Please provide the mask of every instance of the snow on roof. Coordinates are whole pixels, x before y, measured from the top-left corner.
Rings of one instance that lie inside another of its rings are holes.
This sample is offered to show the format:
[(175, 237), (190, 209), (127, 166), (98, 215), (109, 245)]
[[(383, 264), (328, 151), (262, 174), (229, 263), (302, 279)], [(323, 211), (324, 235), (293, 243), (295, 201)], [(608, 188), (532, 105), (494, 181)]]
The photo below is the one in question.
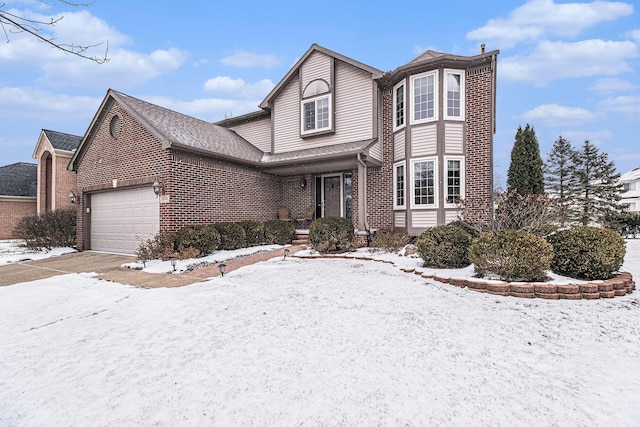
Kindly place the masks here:
[(635, 181), (640, 180), (640, 166), (639, 166), (624, 174), (620, 177), (620, 181), (622, 182)]

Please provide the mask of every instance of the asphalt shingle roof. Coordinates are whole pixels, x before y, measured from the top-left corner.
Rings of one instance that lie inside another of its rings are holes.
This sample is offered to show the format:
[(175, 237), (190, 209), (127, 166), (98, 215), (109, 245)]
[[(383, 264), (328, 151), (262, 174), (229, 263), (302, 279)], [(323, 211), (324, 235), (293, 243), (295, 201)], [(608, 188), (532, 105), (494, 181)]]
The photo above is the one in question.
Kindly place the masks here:
[(112, 91), (117, 100), (127, 106), (143, 119), (159, 133), (164, 136), (171, 145), (181, 145), (188, 148), (203, 151), (244, 162), (248, 162), (256, 165), (260, 163), (263, 152), (230, 129), (195, 118), (134, 98), (119, 92)]
[(37, 164), (23, 163), (16, 163), (6, 166), (0, 167), (0, 195), (7, 196), (26, 196), (35, 197), (37, 193)]
[(43, 129), (43, 131), (52, 145), (54, 149), (69, 151), (74, 151), (79, 145), (83, 137), (55, 131)]

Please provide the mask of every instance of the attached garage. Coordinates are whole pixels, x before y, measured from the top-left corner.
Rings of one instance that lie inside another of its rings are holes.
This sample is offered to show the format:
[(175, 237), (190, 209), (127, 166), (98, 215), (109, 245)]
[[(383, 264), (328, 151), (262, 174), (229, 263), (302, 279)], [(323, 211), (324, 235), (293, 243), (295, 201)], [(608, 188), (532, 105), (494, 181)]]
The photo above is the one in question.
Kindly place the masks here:
[(146, 186), (142, 188), (110, 191), (91, 195), (90, 222), (90, 250), (129, 254), (133, 254), (141, 242), (154, 237), (159, 232), (159, 200), (150, 187)]

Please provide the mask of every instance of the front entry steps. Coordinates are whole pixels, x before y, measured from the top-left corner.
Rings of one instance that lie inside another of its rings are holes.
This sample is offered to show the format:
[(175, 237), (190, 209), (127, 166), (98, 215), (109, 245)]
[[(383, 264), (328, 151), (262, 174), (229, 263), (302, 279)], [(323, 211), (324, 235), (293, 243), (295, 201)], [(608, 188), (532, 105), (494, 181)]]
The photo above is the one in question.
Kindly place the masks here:
[(297, 245), (304, 245), (308, 246), (310, 245), (309, 236), (309, 230), (305, 229), (306, 230), (296, 230), (296, 237), (292, 242), (292, 244)]

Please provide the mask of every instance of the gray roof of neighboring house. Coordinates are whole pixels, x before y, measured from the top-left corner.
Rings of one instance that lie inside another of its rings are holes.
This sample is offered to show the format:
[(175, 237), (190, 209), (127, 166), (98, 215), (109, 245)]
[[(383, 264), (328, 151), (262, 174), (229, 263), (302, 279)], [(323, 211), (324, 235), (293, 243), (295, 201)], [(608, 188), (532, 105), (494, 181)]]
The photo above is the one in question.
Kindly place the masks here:
[(620, 181), (626, 182), (640, 180), (640, 166), (639, 166), (627, 172), (620, 177)]
[(36, 197), (37, 191), (37, 164), (25, 163), (16, 163), (6, 166), (0, 167), (0, 195), (5, 196), (19, 196)]
[(74, 151), (79, 145), (82, 139), (82, 136), (73, 135), (65, 133), (49, 130), (43, 129), (43, 131), (47, 137), (54, 149), (69, 151)]
[(187, 149), (215, 154), (228, 159), (258, 164), (262, 157), (263, 152), (229, 129), (152, 104), (115, 91), (109, 91), (112, 95), (122, 106), (131, 110), (138, 120), (152, 127), (159, 135), (167, 148), (172, 147)]

